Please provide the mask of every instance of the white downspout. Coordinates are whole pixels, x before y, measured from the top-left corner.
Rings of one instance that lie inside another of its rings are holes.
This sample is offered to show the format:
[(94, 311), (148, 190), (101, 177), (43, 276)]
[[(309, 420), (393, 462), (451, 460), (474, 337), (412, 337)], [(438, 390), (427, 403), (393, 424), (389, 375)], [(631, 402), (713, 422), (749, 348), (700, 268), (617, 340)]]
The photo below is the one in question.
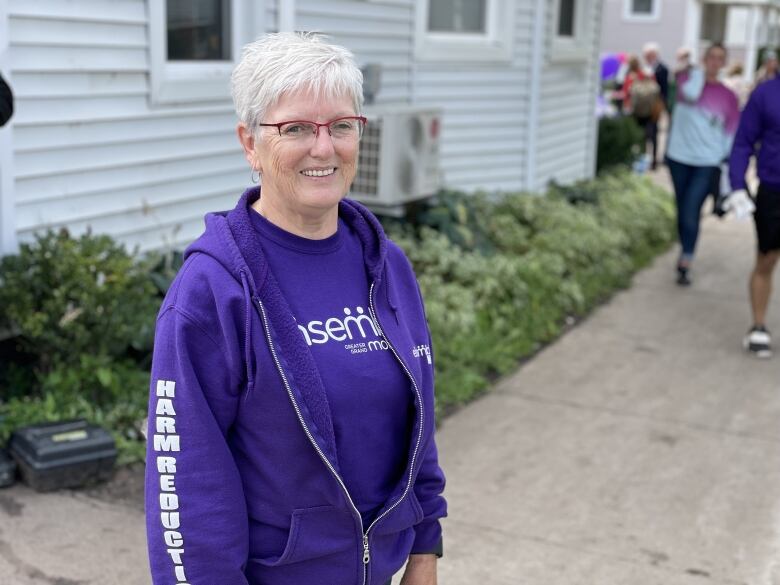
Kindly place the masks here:
[(755, 5), (750, 6), (747, 44), (746, 49), (744, 78), (746, 82), (752, 84), (755, 78), (755, 73), (757, 62), (757, 41), (759, 25), (759, 8)]
[(525, 189), (533, 192), (536, 188), (536, 174), (537, 169), (536, 154), (540, 114), (540, 105), (542, 81), (542, 67), (544, 58), (546, 19), (546, 0), (536, 0), (536, 6), (533, 32), (531, 66), (531, 80), (528, 113), (528, 125), (526, 147), (526, 172)]
[[(13, 120), (19, 114), (15, 113), (13, 118), (0, 130), (0, 255), (13, 253), (17, 251), (16, 223), (15, 214), (15, 186), (13, 164)], [(9, 61), (9, 32), (7, 3), (0, 1), (0, 72), (13, 90), (12, 80), (10, 74), (11, 65)]]
[(295, 0), (278, 0), (278, 26), (279, 32), (290, 32), (295, 31), (296, 4)]

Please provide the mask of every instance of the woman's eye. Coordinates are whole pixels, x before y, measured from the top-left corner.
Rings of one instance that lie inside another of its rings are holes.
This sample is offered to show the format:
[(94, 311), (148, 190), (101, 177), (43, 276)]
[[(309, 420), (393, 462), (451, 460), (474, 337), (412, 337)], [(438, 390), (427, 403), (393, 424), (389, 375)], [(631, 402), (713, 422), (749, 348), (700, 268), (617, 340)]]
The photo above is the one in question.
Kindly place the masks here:
[(298, 134), (303, 132), (304, 126), (295, 124), (297, 125), (291, 125), (285, 126), (282, 130), (284, 134), (291, 135)]

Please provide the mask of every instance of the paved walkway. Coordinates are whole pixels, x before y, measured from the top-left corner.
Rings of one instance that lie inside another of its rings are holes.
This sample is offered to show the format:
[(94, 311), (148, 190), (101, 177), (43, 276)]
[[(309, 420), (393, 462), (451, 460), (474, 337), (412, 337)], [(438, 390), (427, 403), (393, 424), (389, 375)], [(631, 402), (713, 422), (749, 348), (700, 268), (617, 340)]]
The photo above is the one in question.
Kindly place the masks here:
[[(732, 585), (780, 585), (780, 357), (760, 363), (743, 354), (740, 343), (749, 322), (745, 281), (752, 257), (753, 237), (750, 223), (706, 221), (691, 289), (678, 289), (673, 282), (674, 251), (668, 253), (635, 278), (634, 286), (597, 310), (588, 319), (497, 385), (493, 392), (446, 420), (438, 436), (443, 465), (447, 475), (450, 516), (445, 525), (445, 559), (439, 564), (442, 585)], [(7, 585), (148, 585), (142, 518), (137, 508), (108, 505), (80, 494), (37, 495), (20, 486), (0, 491), (0, 583)], [(780, 333), (780, 311), (773, 310), (770, 323)]]

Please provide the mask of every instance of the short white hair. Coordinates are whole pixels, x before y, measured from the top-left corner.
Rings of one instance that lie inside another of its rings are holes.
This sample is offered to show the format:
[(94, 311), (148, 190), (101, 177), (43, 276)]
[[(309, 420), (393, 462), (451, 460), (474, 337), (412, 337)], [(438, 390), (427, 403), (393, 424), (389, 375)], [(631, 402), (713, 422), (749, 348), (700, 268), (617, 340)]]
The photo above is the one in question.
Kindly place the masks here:
[(233, 71), (231, 79), (231, 92), (238, 119), (255, 135), (256, 125), (262, 121), (265, 114), (282, 96), (311, 90), (316, 97), (339, 98), (346, 95), (353, 103), (357, 115), (361, 114), (363, 99), (362, 85), (364, 76), (356, 64), (352, 53), (344, 47), (326, 42), (322, 36), (313, 33), (282, 32), (268, 34), (244, 47), (240, 61)]
[(648, 42), (643, 45), (642, 53), (645, 54), (651, 52), (658, 54), (660, 53), (660, 47), (658, 43), (654, 42)]

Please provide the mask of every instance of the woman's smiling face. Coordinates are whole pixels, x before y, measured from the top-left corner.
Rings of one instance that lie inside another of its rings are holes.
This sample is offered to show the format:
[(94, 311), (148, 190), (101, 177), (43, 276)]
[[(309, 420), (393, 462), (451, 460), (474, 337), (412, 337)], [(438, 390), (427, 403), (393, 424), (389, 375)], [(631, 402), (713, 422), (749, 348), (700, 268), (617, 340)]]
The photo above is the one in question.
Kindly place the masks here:
[[(356, 173), (359, 140), (331, 137), (326, 127), (319, 127), (316, 137), (310, 134), (302, 136), (281, 135), (277, 127), (261, 127), (254, 147), (255, 167), (262, 175), (262, 198), (272, 200), (275, 208), (287, 211), (296, 216), (316, 216), (335, 208), (348, 191)], [(309, 91), (285, 95), (265, 113), (263, 122), (275, 124), (290, 121), (308, 121), (323, 123), (342, 117), (356, 115), (352, 100), (346, 96), (335, 98), (322, 97), (318, 99)]]

